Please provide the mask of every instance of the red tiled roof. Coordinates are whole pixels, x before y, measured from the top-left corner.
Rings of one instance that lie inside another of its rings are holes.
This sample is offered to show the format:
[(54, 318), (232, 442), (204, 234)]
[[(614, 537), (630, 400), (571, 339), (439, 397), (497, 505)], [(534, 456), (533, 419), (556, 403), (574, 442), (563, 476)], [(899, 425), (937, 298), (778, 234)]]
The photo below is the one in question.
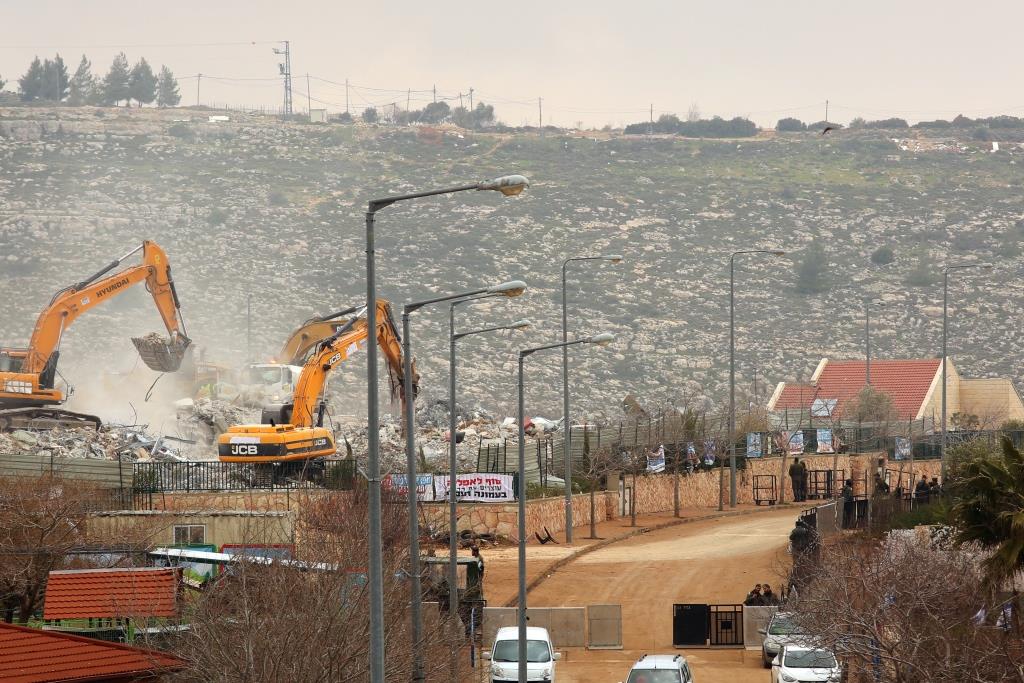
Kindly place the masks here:
[(91, 618), (144, 617), (173, 617), (177, 615), (178, 570), (173, 568), (133, 568), (117, 569), (54, 571), (50, 573), (45, 593), (44, 620)]
[[(871, 360), (871, 387), (890, 396), (900, 419), (908, 420), (916, 417), (941, 366), (941, 359), (913, 359), (909, 360)], [(832, 416), (841, 416), (845, 403), (856, 396), (866, 385), (865, 364), (864, 360), (835, 361), (829, 360), (824, 365), (814, 385), (786, 384), (774, 405), (775, 410), (809, 408), (815, 398), (824, 400), (837, 399), (837, 404)]]
[(0, 679), (8, 683), (63, 683), (128, 679), (135, 676), (182, 668), (183, 663), (175, 657), (154, 651), (52, 631), (44, 631), (0, 622)]

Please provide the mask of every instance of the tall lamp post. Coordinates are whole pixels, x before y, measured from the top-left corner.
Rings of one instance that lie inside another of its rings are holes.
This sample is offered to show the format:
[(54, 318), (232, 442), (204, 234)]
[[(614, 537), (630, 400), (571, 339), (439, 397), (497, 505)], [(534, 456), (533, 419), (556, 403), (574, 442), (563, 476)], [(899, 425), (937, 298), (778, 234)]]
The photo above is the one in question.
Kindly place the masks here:
[(870, 333), (870, 310), (872, 305), (876, 305), (881, 306), (885, 304), (881, 301), (870, 297), (865, 297), (864, 301), (865, 319), (865, 382), (867, 386), (871, 386), (871, 356)]
[(730, 398), (729, 421), (730, 473), (730, 507), (734, 508), (737, 503), (736, 437), (735, 432), (735, 318), (734, 314), (735, 308), (735, 259), (737, 255), (752, 254), (766, 254), (778, 257), (784, 256), (786, 252), (781, 250), (741, 250), (732, 253), (730, 257)]
[(517, 681), (528, 681), (527, 663), (526, 620), (526, 536), (525, 513), (526, 486), (525, 477), (525, 436), (524, 377), (523, 373), (524, 359), (528, 356), (540, 351), (587, 343), (605, 346), (611, 343), (615, 337), (609, 332), (564, 342), (520, 350), (518, 354), (518, 380), (517, 389), (518, 407), (517, 411), (518, 427), (518, 585), (518, 605), (517, 612), (518, 634), (518, 672)]
[[(568, 345), (562, 346), (563, 411), (563, 457), (565, 485), (565, 518), (566, 544), (573, 544), (572, 470), (571, 455), (571, 438), (570, 401), (568, 371)], [(596, 256), (575, 257), (564, 260), (562, 266), (562, 341), (564, 345), (568, 340), (567, 325), (567, 267), (569, 263), (581, 261), (605, 261), (617, 264), (623, 260), (622, 255), (600, 255)]]
[(941, 445), (940, 449), (941, 469), (941, 483), (945, 487), (947, 464), (946, 454), (947, 440), (947, 341), (948, 319), (948, 284), (950, 271), (972, 268), (978, 268), (989, 271), (993, 266), (989, 264), (983, 263), (981, 264), (954, 264), (945, 266), (943, 270), (943, 306), (942, 329), (942, 364), (941, 368), (942, 376), (941, 407)]
[(422, 644), (423, 638), (421, 578), (419, 562), (419, 532), (416, 481), (417, 472), (415, 436), (415, 412), (412, 397), (414, 397), (410, 321), (410, 313), (431, 304), (479, 296), (519, 296), (527, 287), (520, 281), (512, 281), (490, 287), (409, 303), (403, 307), (402, 321), (403, 367), (403, 395), (405, 399), (405, 418), (407, 497), (409, 531), (410, 581), (410, 616), (412, 627), (413, 667), (412, 681), (424, 681)]
[[(367, 400), (368, 446), (367, 467), (369, 519), (368, 530), (368, 572), (370, 617), (369, 670), (371, 683), (385, 683), (385, 663), (382, 554), (381, 486), (379, 454), (378, 375), (377, 346), (371, 342), (367, 347)], [(375, 216), (378, 211), (397, 202), (464, 191), (494, 190), (508, 196), (517, 195), (529, 186), (528, 180), (522, 175), (510, 175), (478, 183), (415, 193), (389, 196), (369, 201), (365, 215), (366, 247), (367, 324), (371, 334), (376, 334), (376, 297), (374, 236)]]

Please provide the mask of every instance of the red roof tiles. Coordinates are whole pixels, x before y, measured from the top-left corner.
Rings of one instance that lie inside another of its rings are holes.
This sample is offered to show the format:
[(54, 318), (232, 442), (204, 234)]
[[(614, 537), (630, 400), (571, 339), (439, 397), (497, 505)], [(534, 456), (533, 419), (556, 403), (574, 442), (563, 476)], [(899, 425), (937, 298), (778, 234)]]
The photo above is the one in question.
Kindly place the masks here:
[(0, 622), (0, 678), (7, 683), (64, 683), (94, 681), (127, 681), (157, 672), (183, 668), (183, 663), (175, 657), (154, 651), (52, 631), (44, 631)]
[[(941, 359), (914, 359), (910, 360), (873, 360), (871, 364), (871, 387), (890, 396), (900, 419), (908, 420), (916, 417), (941, 366)], [(845, 403), (854, 398), (866, 385), (865, 361), (861, 360), (841, 361), (827, 360), (814, 385), (786, 384), (773, 406), (773, 410), (800, 409), (809, 410), (814, 399), (838, 399), (833, 417), (841, 416)]]
[(145, 617), (175, 617), (177, 613), (178, 570), (173, 568), (133, 568), (119, 569), (54, 571), (50, 573), (45, 593), (44, 620), (92, 618)]

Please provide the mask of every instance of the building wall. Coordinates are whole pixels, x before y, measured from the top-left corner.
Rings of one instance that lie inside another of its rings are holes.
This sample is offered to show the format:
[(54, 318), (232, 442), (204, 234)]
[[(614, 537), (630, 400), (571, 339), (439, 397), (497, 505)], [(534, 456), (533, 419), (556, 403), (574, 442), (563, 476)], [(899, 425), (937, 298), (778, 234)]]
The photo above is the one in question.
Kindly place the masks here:
[[(961, 389), (962, 379), (952, 359), (947, 358), (947, 368), (949, 376), (947, 387), (947, 421), (955, 413), (960, 411)], [(939, 379), (935, 385), (934, 390), (927, 399), (919, 416), (929, 420), (934, 417), (935, 423), (938, 427), (941, 421), (942, 391), (941, 364), (938, 371)]]
[(994, 378), (990, 379), (962, 379), (960, 383), (960, 403), (963, 412), (979, 416), (984, 428), (997, 428), (1004, 422), (1011, 419), (1024, 420), (1024, 406), (1011, 381), (1005, 378)]
[(205, 525), (204, 543), (219, 548), (226, 544), (294, 544), (294, 513), (286, 512), (264, 513), (253, 513), (242, 511), (169, 512), (163, 511), (131, 512), (114, 512), (96, 513), (89, 518), (89, 532), (100, 538), (146, 538), (151, 546), (174, 545), (174, 527), (181, 525)]

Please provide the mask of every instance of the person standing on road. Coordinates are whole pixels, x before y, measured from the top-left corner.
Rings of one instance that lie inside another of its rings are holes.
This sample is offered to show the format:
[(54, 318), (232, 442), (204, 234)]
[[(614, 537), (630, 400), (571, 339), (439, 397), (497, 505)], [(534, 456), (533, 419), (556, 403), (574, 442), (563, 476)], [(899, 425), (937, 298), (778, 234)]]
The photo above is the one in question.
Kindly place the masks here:
[(808, 471), (806, 461), (800, 461), (800, 468), (799, 476), (800, 484), (800, 496), (801, 502), (805, 502), (807, 498)]
[(854, 507), (855, 503), (853, 489), (853, 480), (847, 478), (841, 492), (843, 503), (843, 528), (848, 528), (852, 525), (854, 514)]

